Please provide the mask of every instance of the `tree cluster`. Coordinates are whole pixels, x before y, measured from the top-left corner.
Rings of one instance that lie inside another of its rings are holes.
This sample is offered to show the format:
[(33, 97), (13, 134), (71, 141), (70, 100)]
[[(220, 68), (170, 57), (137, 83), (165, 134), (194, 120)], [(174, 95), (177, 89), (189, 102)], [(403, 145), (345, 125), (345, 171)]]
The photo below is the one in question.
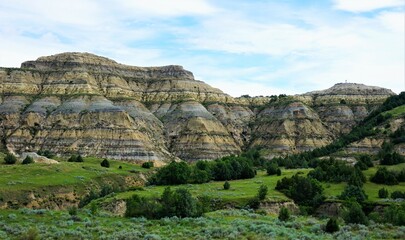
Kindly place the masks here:
[(68, 160), (68, 162), (84, 162), (84, 160), (82, 156), (80, 155), (72, 155)]
[(316, 179), (319, 181), (332, 182), (337, 183), (345, 181), (346, 182), (351, 182), (352, 185), (362, 185), (366, 180), (366, 179), (362, 172), (358, 169), (347, 164), (346, 162), (337, 160), (331, 158), (328, 160), (324, 160), (318, 161), (316, 168), (308, 173), (309, 177)]
[(375, 174), (375, 175), (370, 178), (370, 181), (378, 184), (395, 185), (399, 183), (400, 182), (405, 182), (405, 169), (403, 169), (400, 171), (391, 171), (386, 168), (387, 167), (382, 167), (380, 168), (379, 168)]
[(323, 193), (323, 189), (320, 183), (315, 179), (308, 177), (299, 176), (298, 173), (290, 178), (285, 177), (277, 182), (275, 189), (282, 192), (287, 196), (291, 198), (300, 205), (309, 207), (314, 208), (320, 205), (324, 199)]
[(149, 179), (149, 184), (160, 185), (173, 185), (189, 183), (203, 183), (211, 180), (222, 181), (253, 178), (256, 173), (252, 163), (248, 158), (240, 156), (228, 156), (211, 162), (205, 161), (199, 161), (194, 165), (191, 166), (184, 162), (173, 162), (159, 169), (156, 174), (152, 175)]
[(130, 217), (144, 217), (150, 219), (156, 219), (175, 216), (184, 218), (185, 217), (197, 217), (209, 209), (210, 202), (203, 198), (198, 199), (194, 198), (186, 188), (177, 188), (176, 190), (172, 191), (170, 187), (166, 187), (160, 198), (154, 198), (142, 197), (136, 194), (134, 194), (131, 198), (127, 200), (127, 208), (125, 216)]
[(405, 162), (405, 158), (398, 153), (394, 151), (394, 146), (392, 143), (384, 142), (382, 145), (382, 149), (379, 151), (378, 156), (380, 159), (380, 164), (383, 165), (394, 165)]

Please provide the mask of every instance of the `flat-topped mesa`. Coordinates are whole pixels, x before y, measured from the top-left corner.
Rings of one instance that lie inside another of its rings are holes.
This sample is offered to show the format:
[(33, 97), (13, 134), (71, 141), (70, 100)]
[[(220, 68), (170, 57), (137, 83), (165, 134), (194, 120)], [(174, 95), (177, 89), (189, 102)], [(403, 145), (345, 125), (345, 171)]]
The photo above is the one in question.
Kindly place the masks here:
[(182, 66), (176, 65), (172, 65), (157, 67), (143, 67), (131, 66), (118, 63), (116, 61), (103, 57), (88, 53), (69, 52), (48, 56), (40, 57), (34, 61), (26, 61), (21, 64), (21, 68), (26, 69), (33, 69), (43, 71), (85, 71), (101, 73), (105, 73), (117, 75), (142, 79), (152, 79), (163, 80), (167, 79), (190, 80), (195, 80), (192, 72), (185, 70)]
[(388, 89), (374, 86), (368, 86), (363, 84), (353, 83), (338, 83), (328, 89), (319, 91), (313, 91), (303, 94), (304, 95), (395, 95), (395, 93)]

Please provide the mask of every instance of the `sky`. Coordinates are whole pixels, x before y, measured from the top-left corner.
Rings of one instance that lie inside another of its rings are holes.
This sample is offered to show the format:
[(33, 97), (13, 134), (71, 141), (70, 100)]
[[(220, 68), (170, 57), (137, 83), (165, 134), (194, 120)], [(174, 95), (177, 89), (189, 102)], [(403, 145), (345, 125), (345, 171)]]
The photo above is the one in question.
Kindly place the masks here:
[(246, 94), (252, 96), (280, 94), (296, 94), (325, 89), (344, 81), (389, 88), (398, 93), (405, 89), (405, 25), (405, 0), (203, 0), (34, 0), (0, 0), (0, 67), (19, 67), (23, 61), (36, 59), (41, 56), (51, 55), (63, 52), (88, 52), (107, 57), (124, 64), (139, 66), (181, 65), (186, 69), (192, 71), (196, 79), (201, 80), (235, 97)]

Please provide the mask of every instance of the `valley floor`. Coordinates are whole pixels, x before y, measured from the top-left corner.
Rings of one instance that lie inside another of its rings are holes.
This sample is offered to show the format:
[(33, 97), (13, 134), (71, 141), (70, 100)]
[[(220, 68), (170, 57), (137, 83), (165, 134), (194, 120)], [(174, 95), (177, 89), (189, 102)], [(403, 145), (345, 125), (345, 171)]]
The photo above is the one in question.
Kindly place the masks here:
[(83, 208), (74, 218), (64, 211), (56, 211), (22, 209), (18, 210), (0, 210), (0, 239), (120, 239), (124, 240), (139, 239), (220, 239), (405, 239), (405, 227), (392, 227), (392, 225), (372, 224), (368, 226), (360, 225), (350, 225), (342, 226), (340, 230), (333, 234), (325, 233), (323, 229), (327, 219), (318, 219), (310, 217), (294, 217), (286, 222), (279, 221), (276, 216), (268, 215), (264, 216), (247, 210), (224, 210), (208, 213), (203, 217), (182, 219), (175, 217), (156, 220), (147, 220), (143, 218), (123, 218), (100, 214), (93, 215)]

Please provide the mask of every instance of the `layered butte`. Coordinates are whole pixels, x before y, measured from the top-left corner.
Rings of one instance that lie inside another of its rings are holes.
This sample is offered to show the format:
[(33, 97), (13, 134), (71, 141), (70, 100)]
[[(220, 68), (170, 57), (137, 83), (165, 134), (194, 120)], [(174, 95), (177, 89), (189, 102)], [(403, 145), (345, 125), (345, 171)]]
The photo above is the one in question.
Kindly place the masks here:
[(62, 53), (22, 63), (21, 68), (0, 68), (0, 136), (1, 140), (0, 147), (18, 153), (30, 151), (49, 150), (61, 155), (79, 154), (135, 161), (168, 161), (179, 158), (185, 160), (213, 159), (230, 154), (235, 154), (252, 147), (262, 147), (268, 150), (270, 156), (299, 152), (326, 145), (338, 136), (347, 132), (387, 98), (395, 93), (387, 89), (356, 84), (338, 84), (327, 90), (275, 99), (270, 97), (252, 98), (234, 98), (201, 81), (195, 80), (192, 73), (180, 66), (146, 67), (127, 66), (106, 58), (87, 53)]

